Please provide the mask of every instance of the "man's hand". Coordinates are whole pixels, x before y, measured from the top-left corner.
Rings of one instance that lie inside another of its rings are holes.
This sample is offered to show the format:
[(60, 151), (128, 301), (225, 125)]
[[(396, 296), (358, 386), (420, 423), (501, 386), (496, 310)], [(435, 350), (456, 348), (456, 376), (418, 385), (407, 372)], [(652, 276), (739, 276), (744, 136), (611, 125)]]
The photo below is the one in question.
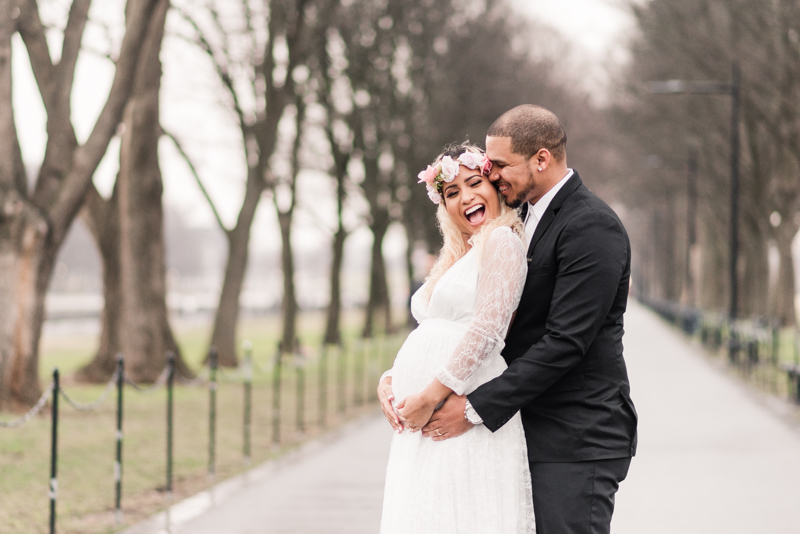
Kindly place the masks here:
[(380, 382), (377, 391), (378, 398), (380, 402), (382, 410), (386, 418), (394, 430), (399, 433), (405, 428), (399, 419), (391, 403), (394, 399), (391, 385), (392, 381), (392, 376), (387, 376), (384, 380)]
[(445, 401), (442, 407), (434, 413), (429, 422), (423, 428), (423, 436), (430, 437), (435, 441), (441, 441), (461, 435), (471, 429), (474, 425), (465, 419), (465, 414), (466, 396), (452, 394)]

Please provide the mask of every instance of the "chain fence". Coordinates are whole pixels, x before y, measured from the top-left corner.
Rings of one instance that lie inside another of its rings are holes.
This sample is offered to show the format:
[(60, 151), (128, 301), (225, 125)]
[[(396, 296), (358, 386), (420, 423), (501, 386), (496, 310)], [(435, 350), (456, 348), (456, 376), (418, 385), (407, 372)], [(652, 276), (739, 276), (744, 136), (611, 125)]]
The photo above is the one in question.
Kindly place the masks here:
[(123, 376), (126, 383), (139, 393), (148, 394), (156, 393), (167, 381), (170, 370), (169, 365), (164, 368), (160, 374), (152, 384), (148, 386), (143, 386), (134, 381), (126, 372)]
[(760, 317), (733, 320), (720, 313), (701, 310), (670, 301), (651, 299), (639, 299), (642, 303), (679, 328), (690, 338), (698, 340), (710, 354), (724, 357), (728, 366), (737, 372), (742, 378), (775, 395), (787, 397), (800, 406), (800, 334), (796, 327), (782, 327), (778, 321)]
[(73, 399), (62, 387), (60, 390), (61, 395), (70, 406), (79, 411), (88, 412), (92, 411), (102, 404), (109, 396), (116, 385), (118, 377), (118, 371), (115, 371), (105, 388), (97, 399), (88, 403), (82, 403)]
[[(61, 387), (57, 368), (53, 373), (53, 380), (33, 407), (25, 414), (13, 421), (0, 421), (0, 429), (18, 429), (34, 417), (52, 400), (51, 419), (51, 475), (48, 482), (50, 502), (50, 532), (55, 534), (58, 491), (58, 460), (59, 398), (63, 398), (69, 407), (82, 412), (91, 412), (99, 408), (117, 389), (116, 422), (116, 449), (114, 465), (114, 505), (116, 521), (120, 525), (122, 516), (123, 462), (123, 393), (126, 386), (137, 393), (149, 395), (166, 389), (166, 477), (165, 494), (171, 497), (173, 488), (174, 444), (174, 387), (176, 382), (182, 387), (207, 387), (209, 396), (208, 445), (208, 479), (214, 480), (217, 470), (217, 388), (223, 383), (230, 387), (241, 386), (243, 392), (242, 415), (242, 459), (244, 464), (250, 463), (253, 451), (252, 433), (254, 425), (253, 392), (254, 379), (271, 394), (272, 404), (260, 403), (262, 424), (268, 421), (266, 430), (270, 436), (268, 446), (272, 453), (286, 445), (285, 427), (294, 428), (293, 443), (303, 439), (315, 424), (317, 431), (326, 430), (334, 417), (337, 422), (344, 421), (349, 410), (363, 407), (377, 399), (376, 389), (378, 378), (391, 363), (386, 356), (392, 357), (401, 340), (400, 336), (353, 342), (342, 346), (322, 346), (316, 352), (297, 344), (296, 350), (286, 354), (279, 345), (266, 365), (253, 360), (251, 342), (244, 342), (244, 354), (237, 368), (228, 369), (219, 366), (216, 350), (212, 348), (207, 359), (207, 365), (193, 378), (185, 377), (175, 365), (175, 357), (171, 352), (167, 356), (167, 364), (153, 383), (148, 385), (139, 384), (124, 370), (124, 359), (119, 354), (116, 369), (99, 396), (90, 402), (80, 402)], [(294, 416), (288, 419), (283, 412), (294, 409)]]
[(0, 428), (17, 428), (22, 426), (32, 418), (40, 413), (46, 405), (53, 392), (53, 385), (51, 382), (44, 391), (38, 401), (29, 411), (17, 419), (12, 421), (0, 421)]

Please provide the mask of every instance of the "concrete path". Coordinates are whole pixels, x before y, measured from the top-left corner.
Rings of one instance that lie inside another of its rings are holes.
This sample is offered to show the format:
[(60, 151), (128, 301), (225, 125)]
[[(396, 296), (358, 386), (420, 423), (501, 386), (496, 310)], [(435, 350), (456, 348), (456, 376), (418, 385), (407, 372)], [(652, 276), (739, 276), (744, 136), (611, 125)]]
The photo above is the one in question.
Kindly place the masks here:
[(614, 534), (717, 534), (795, 534), (800, 532), (800, 432), (779, 413), (788, 409), (785, 404), (755, 392), (702, 354), (702, 350), (633, 302), (626, 317), (625, 351), (632, 387), (632, 395), (639, 414), (639, 449), (626, 481), (622, 484), (612, 525)]
[(285, 458), (264, 464), (248, 473), (218, 485), (210, 492), (205, 492), (173, 506), (171, 510), (126, 530), (122, 534), (375, 534), (379, 531), (385, 471), (392, 431), (382, 415), (377, 413), (355, 420), (332, 434), (305, 445)]
[[(639, 452), (618, 495), (613, 525), (614, 534), (750, 534), (754, 533), (787, 534), (800, 532), (800, 431), (777, 412), (790, 410), (786, 405), (753, 392), (706, 358), (698, 348), (633, 301), (626, 317), (625, 344), (634, 400), (639, 413)], [(379, 414), (354, 422), (333, 437), (309, 445), (289, 459), (263, 466), (244, 476), (219, 485), (212, 494), (205, 493), (174, 506), (171, 513), (172, 528), (166, 531), (164, 514), (129, 529), (124, 534), (154, 534), (161, 531), (185, 534), (242, 534), (249, 533), (344, 534), (377, 533), (379, 529), (383, 479), (391, 431)]]

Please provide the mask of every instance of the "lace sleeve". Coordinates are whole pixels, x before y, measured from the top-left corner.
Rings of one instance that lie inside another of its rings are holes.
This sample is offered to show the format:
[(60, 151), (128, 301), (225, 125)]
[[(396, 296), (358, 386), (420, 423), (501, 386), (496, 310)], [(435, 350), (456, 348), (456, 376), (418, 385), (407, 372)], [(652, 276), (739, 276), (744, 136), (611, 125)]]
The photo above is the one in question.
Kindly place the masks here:
[(527, 272), (524, 246), (520, 238), (508, 227), (502, 227), (494, 230), (485, 243), (482, 253), (476, 299), (476, 311), (465, 335), (448, 361), (437, 371), (436, 376), (440, 382), (458, 394), (463, 394), (466, 390), (468, 379), (498, 347), (502, 348), (511, 318), (519, 303)]

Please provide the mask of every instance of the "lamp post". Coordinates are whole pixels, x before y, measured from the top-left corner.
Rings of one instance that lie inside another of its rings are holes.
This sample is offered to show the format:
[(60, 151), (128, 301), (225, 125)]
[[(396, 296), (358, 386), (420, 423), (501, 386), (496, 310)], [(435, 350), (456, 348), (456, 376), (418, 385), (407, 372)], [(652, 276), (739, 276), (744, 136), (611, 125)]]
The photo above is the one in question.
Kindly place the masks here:
[[(738, 286), (737, 263), (738, 253), (739, 169), (739, 128), (740, 88), (740, 70), (738, 62), (734, 61), (732, 65), (731, 82), (673, 80), (649, 82), (649, 92), (655, 94), (704, 94), (708, 95), (723, 94), (731, 96), (731, 152), (730, 229), (730, 255), (729, 262), (730, 284), (730, 298), (729, 317), (732, 322), (737, 318), (738, 306)], [(732, 345), (730, 350), (735, 350)]]

